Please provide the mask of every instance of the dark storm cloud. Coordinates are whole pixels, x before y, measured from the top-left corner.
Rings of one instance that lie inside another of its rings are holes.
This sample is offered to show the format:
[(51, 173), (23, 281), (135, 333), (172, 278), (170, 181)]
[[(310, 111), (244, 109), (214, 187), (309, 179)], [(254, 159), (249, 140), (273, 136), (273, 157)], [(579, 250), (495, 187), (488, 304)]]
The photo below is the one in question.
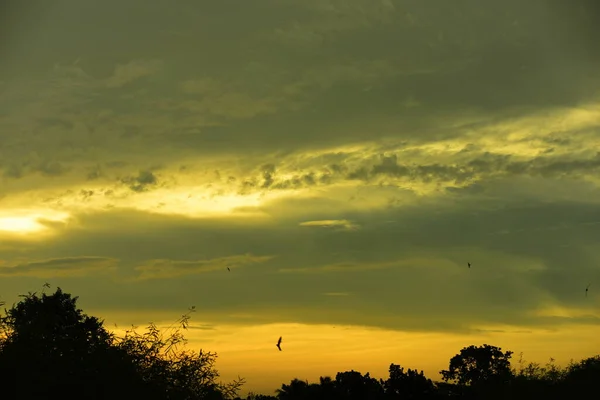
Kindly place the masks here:
[[(517, 116), (534, 109), (564, 106), (596, 98), (599, 79), (598, 57), (593, 57), (586, 31), (593, 27), (585, 5), (566, 14), (559, 4), (540, 1), (502, 3), (470, 1), (457, 5), (440, 2), (435, 8), (414, 2), (368, 2), (355, 0), (348, 3), (257, 2), (232, 8), (203, 2), (171, 10), (155, 4), (140, 14), (125, 13), (112, 21), (114, 29), (99, 32), (96, 24), (90, 22), (107, 13), (108, 5), (83, 9), (73, 2), (59, 2), (56, 7), (34, 15), (48, 25), (57, 16), (65, 31), (76, 31), (80, 34), (67, 36), (55, 30), (44, 34), (47, 40), (62, 40), (54, 59), (40, 45), (22, 54), (13, 43), (11, 63), (38, 60), (40, 65), (59, 65), (48, 75), (35, 74), (37, 80), (24, 80), (34, 73), (26, 68), (18, 73), (20, 80), (8, 80), (6, 94), (18, 96), (29, 105), (19, 113), (35, 109), (40, 115), (31, 122), (32, 130), (70, 140), (74, 150), (47, 143), (41, 136), (36, 139), (39, 154), (61, 154), (64, 160), (84, 160), (90, 146), (113, 152), (116, 141), (124, 154), (138, 149), (139, 139), (122, 136), (132, 129), (144, 130), (145, 147), (166, 146), (164, 154), (192, 150), (197, 153), (286, 150), (373, 139), (391, 134), (428, 140), (460, 135), (459, 130), (431, 129), (442, 117), (470, 108), (497, 113), (503, 110)], [(309, 53), (300, 51), (298, 41), (283, 41), (275, 51), (273, 42), (264, 39), (290, 32), (324, 37)], [(27, 129), (17, 135), (13, 123), (2, 130), (10, 143), (31, 143), (33, 139)], [(207, 31), (220, 38), (218, 47), (207, 39)], [(33, 29), (26, 34), (31, 38), (41, 36), (41, 31)], [(230, 23), (216, 26), (213, 18), (224, 18)], [(418, 107), (404, 107), (411, 98), (417, 100)], [(165, 31), (182, 31), (182, 36), (165, 35)], [(17, 107), (13, 97), (5, 97), (6, 101)], [(582, 31), (575, 30), (580, 19)], [(6, 77), (17, 73), (5, 71)], [(94, 39), (84, 43), (82, 37)]]

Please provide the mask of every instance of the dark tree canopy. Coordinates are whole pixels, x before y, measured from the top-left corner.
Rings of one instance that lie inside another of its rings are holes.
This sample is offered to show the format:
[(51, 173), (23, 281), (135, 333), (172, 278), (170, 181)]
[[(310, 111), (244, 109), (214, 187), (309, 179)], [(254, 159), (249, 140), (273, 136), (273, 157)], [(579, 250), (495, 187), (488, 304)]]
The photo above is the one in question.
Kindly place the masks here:
[(512, 375), (510, 360), (512, 353), (511, 351), (502, 352), (500, 348), (485, 344), (481, 346), (476, 346), (472, 345), (464, 348), (450, 360), (449, 369), (440, 371), (444, 381), (453, 381), (461, 385), (476, 385), (500, 380), (505, 381), (509, 379)]
[(337, 390), (340, 399), (348, 400), (371, 399), (382, 398), (384, 391), (377, 379), (371, 377), (368, 371), (364, 376), (360, 372), (352, 371), (343, 372), (336, 375), (335, 383)]
[(7, 379), (3, 389), (20, 398), (32, 398), (38, 396), (50, 396), (59, 391), (63, 392), (66, 396), (91, 395), (88, 391), (100, 394), (106, 390), (110, 390), (129, 374), (131, 379), (131, 385), (141, 390), (142, 382), (140, 378), (135, 383), (133, 367), (127, 372), (126, 355), (117, 348), (112, 346), (113, 336), (105, 329), (97, 318), (85, 315), (76, 306), (77, 298), (62, 292), (60, 288), (53, 294), (38, 296), (34, 293), (25, 296), (23, 300), (6, 311), (0, 322), (2, 337), (0, 344), (0, 374)]
[(304, 381), (299, 379), (293, 379), (289, 385), (285, 384), (282, 384), (281, 388), (277, 390), (277, 397), (282, 400), (288, 400), (303, 399), (308, 397), (311, 393), (311, 388), (308, 381)]
[(562, 379), (567, 386), (576, 389), (568, 394), (582, 398), (587, 396), (588, 393), (597, 392), (600, 381), (600, 355), (592, 357), (587, 358), (579, 362), (571, 364), (562, 375), (563, 375)]
[(392, 363), (389, 368), (389, 378), (385, 381), (381, 381), (387, 398), (396, 399), (407, 399), (428, 398), (433, 396), (435, 392), (435, 386), (433, 382), (424, 375), (423, 371), (418, 372), (417, 370), (409, 369), (406, 372), (403, 367)]

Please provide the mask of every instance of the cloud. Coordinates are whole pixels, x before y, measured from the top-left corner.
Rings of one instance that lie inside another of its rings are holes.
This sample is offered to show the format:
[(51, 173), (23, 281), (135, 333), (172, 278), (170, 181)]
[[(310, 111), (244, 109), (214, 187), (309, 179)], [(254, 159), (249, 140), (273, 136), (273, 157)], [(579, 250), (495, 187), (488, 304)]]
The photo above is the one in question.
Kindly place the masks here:
[[(355, 323), (405, 330), (457, 331), (497, 324), (531, 327), (595, 321), (566, 318), (572, 310), (583, 307), (592, 313), (594, 293), (587, 302), (582, 293), (588, 283), (600, 278), (594, 268), (600, 256), (591, 250), (598, 237), (595, 226), (583, 223), (600, 219), (600, 212), (596, 204), (545, 204), (496, 201), (484, 202), (476, 197), (469, 201), (429, 203), (425, 202), (389, 209), (344, 212), (346, 218), (364, 227), (349, 235), (334, 234), (326, 229), (307, 229), (285, 220), (246, 223), (218, 218), (200, 220), (122, 210), (113, 210), (74, 216), (77, 224), (62, 228), (59, 235), (36, 246), (36, 258), (48, 258), (52, 254), (63, 254), (72, 250), (120, 259), (121, 283), (94, 281), (79, 284), (79, 288), (87, 293), (90, 304), (101, 304), (106, 309), (122, 307), (125, 302), (132, 310), (174, 307), (158, 300), (174, 295), (179, 304), (211, 304), (202, 312), (221, 321), (233, 312), (260, 315), (263, 322), (297, 320), (307, 323)], [(560, 320), (534, 313), (552, 304), (564, 304)], [(18, 247), (3, 250), (5, 260), (18, 257)], [(249, 281), (253, 288), (251, 301), (240, 295), (246, 289)], [(241, 268), (255, 261), (264, 263), (258, 268)], [(349, 296), (323, 296), (323, 293), (353, 293)], [(155, 278), (167, 278), (178, 284), (170, 286)], [(109, 286), (113, 295), (109, 300), (102, 294)], [(278, 254), (273, 260), (255, 254)], [(242, 324), (257, 320), (230, 318)], [(126, 278), (128, 268), (133, 268), (133, 279)], [(566, 238), (573, 247), (561, 248)], [(231, 249), (247, 255), (231, 256)], [(325, 299), (327, 313), (319, 312)], [(181, 261), (182, 254), (189, 254), (188, 261)], [(489, 235), (499, 231), (509, 231), (503, 235)], [(468, 260), (474, 268), (465, 267)]]
[[(541, 1), (507, 1), (482, 8), (473, 0), (463, 4), (360, 0), (339, 1), (299, 0), (244, 2), (233, 9), (223, 2), (182, 4), (177, 10), (145, 4), (143, 14), (124, 9), (115, 20), (113, 1), (98, 3), (84, 13), (76, 1), (69, 0), (50, 10), (45, 24), (14, 26), (0, 68), (0, 180), (0, 207), (9, 219), (20, 209), (19, 219), (0, 221), (14, 230), (40, 224), (53, 234), (4, 235), (0, 247), (8, 265), (20, 265), (23, 253), (36, 260), (52, 260), (80, 254), (119, 260), (120, 280), (81, 279), (74, 288), (88, 294), (90, 303), (107, 307), (154, 310), (204, 302), (217, 319), (237, 313), (255, 316), (243, 322), (297, 320), (313, 323), (335, 321), (403, 329), (468, 330), (503, 323), (522, 326), (576, 323), (578, 307), (593, 311), (594, 293), (585, 301), (581, 288), (598, 278), (597, 226), (587, 222), (599, 221), (599, 62), (591, 34), (597, 30), (590, 17)], [(29, 290), (30, 278), (18, 278), (10, 267), (15, 278), (0, 284), (6, 294)], [(556, 320), (534, 313), (556, 303), (568, 309)], [(65, 214), (64, 222), (50, 222), (56, 212)], [(96, 21), (108, 18), (112, 21), (110, 29)], [(231, 264), (233, 273), (218, 273)], [(262, 263), (246, 269), (251, 259)], [(323, 294), (352, 293), (348, 297)]]
[(188, 275), (198, 274), (229, 269), (235, 269), (252, 264), (261, 263), (271, 260), (274, 256), (257, 256), (250, 254), (246, 254), (205, 260), (191, 261), (164, 260), (150, 260), (141, 265), (134, 268), (139, 274), (138, 279), (170, 279)]
[(154, 186), (158, 184), (158, 179), (152, 171), (147, 170), (143, 170), (138, 172), (138, 176), (131, 176), (120, 179), (125, 184), (127, 184), (130, 189), (135, 192), (142, 192), (148, 190), (148, 188)]
[(368, 26), (374, 26), (392, 22), (392, 15), (396, 9), (390, 0), (376, 1), (354, 0), (344, 2), (330, 1), (294, 1), (288, 3), (300, 8), (308, 18), (301, 19), (302, 22), (296, 22), (290, 27), (275, 29), (277, 39), (288, 45), (298, 47), (323, 45), (329, 37), (363, 29)]
[(208, 331), (217, 329), (216, 328), (215, 325), (207, 324), (201, 324), (193, 323), (193, 322), (188, 325), (187, 324), (187, 329), (198, 330)]
[(435, 268), (436, 264), (441, 265), (445, 265), (456, 268), (456, 266), (446, 260), (424, 259), (408, 259), (405, 258), (397, 260), (390, 260), (382, 262), (373, 261), (369, 262), (342, 262), (328, 265), (294, 268), (284, 268), (279, 270), (279, 272), (290, 273), (308, 273), (312, 274), (329, 273), (346, 273), (352, 271), (367, 271), (394, 268), (421, 268), (428, 269)]
[(333, 228), (337, 228), (343, 230), (355, 230), (360, 228), (360, 226), (351, 222), (347, 220), (319, 220), (317, 221), (307, 221), (299, 223), (300, 226), (311, 227)]
[(160, 71), (162, 69), (163, 65), (162, 61), (158, 60), (135, 60), (125, 64), (120, 64), (115, 67), (114, 74), (105, 81), (108, 88), (119, 88), (129, 83), (137, 80), (141, 78), (153, 75)]
[(26, 276), (38, 278), (73, 277), (83, 277), (87, 276), (114, 272), (117, 267), (119, 260), (113, 258), (88, 256), (89, 257), (69, 257), (50, 259), (38, 261), (23, 262), (9, 266), (2, 266), (0, 269), (0, 275), (6, 277), (13, 277)]

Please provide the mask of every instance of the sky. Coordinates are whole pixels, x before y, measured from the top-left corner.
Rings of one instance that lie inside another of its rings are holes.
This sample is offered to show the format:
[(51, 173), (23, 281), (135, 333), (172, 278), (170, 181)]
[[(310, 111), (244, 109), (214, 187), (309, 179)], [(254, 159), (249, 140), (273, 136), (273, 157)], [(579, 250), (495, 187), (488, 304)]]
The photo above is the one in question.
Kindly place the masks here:
[[(192, 306), (197, 307), (187, 334), (192, 348), (218, 352), (217, 367), (223, 380), (246, 377), (246, 389), (269, 393), (294, 377), (311, 380), (352, 369), (384, 378), (390, 363), (421, 369), (433, 379), (464, 346), (489, 343), (544, 364), (552, 356), (560, 362), (596, 355), (600, 326), (600, 59), (598, 47), (600, 9), (594, 0), (459, 0), (255, 0), (249, 1), (33, 0), (26, 3), (5, 0), (0, 20), (0, 299), (12, 304), (19, 294), (40, 290), (45, 281), (77, 296), (84, 312), (104, 318), (108, 328), (171, 323)], [(281, 353), (274, 345), (283, 336)]]

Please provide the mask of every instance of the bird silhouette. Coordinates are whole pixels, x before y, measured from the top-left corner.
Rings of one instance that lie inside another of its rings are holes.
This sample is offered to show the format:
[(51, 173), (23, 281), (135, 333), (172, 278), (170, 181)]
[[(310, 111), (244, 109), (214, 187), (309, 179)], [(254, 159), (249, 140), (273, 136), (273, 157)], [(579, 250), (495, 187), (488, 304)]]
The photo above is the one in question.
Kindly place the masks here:
[(585, 290), (585, 295), (587, 298), (589, 288), (591, 285), (592, 284), (588, 284), (588, 285)]
[(229, 267), (227, 267), (227, 270), (230, 272), (231, 271)]
[(280, 345), (282, 341), (282, 337), (281, 336), (278, 340), (277, 345), (276, 343), (276, 347), (280, 350), (278, 351), (282, 351), (281, 347), (280, 346)]
[(471, 268), (471, 264), (472, 263), (468, 262), (468, 268)]

